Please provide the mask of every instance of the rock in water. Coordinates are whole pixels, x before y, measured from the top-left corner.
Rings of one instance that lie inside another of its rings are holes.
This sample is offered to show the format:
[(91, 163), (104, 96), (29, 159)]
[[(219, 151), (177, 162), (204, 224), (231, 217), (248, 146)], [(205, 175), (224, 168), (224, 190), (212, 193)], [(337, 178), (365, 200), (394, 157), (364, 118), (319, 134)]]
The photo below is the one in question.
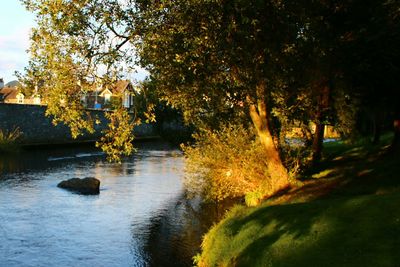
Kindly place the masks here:
[(99, 190), (100, 182), (99, 180), (93, 177), (89, 177), (82, 179), (78, 178), (74, 178), (67, 180), (62, 181), (57, 185), (58, 187), (81, 193), (82, 194), (99, 194)]

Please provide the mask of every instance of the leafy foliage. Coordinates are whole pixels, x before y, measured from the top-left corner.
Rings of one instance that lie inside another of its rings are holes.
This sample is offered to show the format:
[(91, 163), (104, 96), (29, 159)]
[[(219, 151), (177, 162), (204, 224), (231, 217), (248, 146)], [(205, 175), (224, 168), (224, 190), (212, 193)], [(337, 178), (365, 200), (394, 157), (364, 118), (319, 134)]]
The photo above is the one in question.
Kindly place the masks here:
[[(86, 116), (79, 102), (79, 93), (85, 90), (83, 85), (107, 84), (125, 72), (129, 72), (138, 64), (150, 72), (150, 79), (142, 88), (152, 88), (149, 93), (181, 111), (185, 121), (205, 131), (197, 137), (198, 144), (186, 153), (200, 165), (216, 168), (215, 175), (200, 168), (200, 172), (209, 176), (207, 184), (200, 178), (198, 183), (218, 186), (225, 183), (231, 193), (215, 192), (210, 189), (204, 190), (213, 198), (224, 198), (250, 192), (257, 183), (240, 173), (252, 164), (238, 162), (238, 174), (244, 186), (241, 193), (238, 184), (221, 178), (224, 169), (217, 165), (222, 158), (226, 164), (233, 164), (234, 155), (258, 153), (257, 159), (269, 158), (260, 163), (259, 169), (267, 168), (268, 178), (275, 187), (271, 194), (288, 186), (288, 174), (278, 151), (291, 153), (285, 146), (285, 133), (295, 126), (300, 127), (307, 148), (314, 137), (316, 155), (322, 152), (322, 130), (312, 136), (309, 125), (310, 120), (319, 126), (329, 123), (340, 127), (341, 132), (347, 135), (353, 131), (357, 97), (373, 101), (381, 81), (388, 96), (379, 98), (383, 101), (391, 98), (392, 107), (397, 100), (395, 86), (398, 82), (399, 30), (398, 2), (394, 1), (379, 2), (369, 1), (283, 1), (167, 0), (159, 1), (137, 0), (74, 0), (66, 1), (24, 0), (26, 7), (37, 15), (38, 27), (33, 31), (31, 48), (32, 60), (26, 71), (24, 83), (34, 85), (37, 80), (43, 83), (43, 95), (49, 96), (48, 114), (54, 116), (55, 122), (63, 121), (70, 125), (75, 137), (85, 129), (92, 132), (92, 119)], [(126, 153), (130, 153), (130, 146), (120, 143), (129, 140), (121, 125), (130, 127), (130, 123), (121, 121), (129, 118), (116, 111), (111, 118), (110, 129), (100, 145), (116, 159), (119, 154), (115, 149), (126, 149)], [(222, 127), (221, 122), (232, 125), (253, 124), (256, 134), (246, 142), (239, 142)], [(143, 106), (138, 98), (138, 118), (154, 121), (154, 104)], [(200, 145), (210, 146), (209, 158), (217, 162), (201, 161)], [(220, 149), (219, 156), (210, 154), (213, 146)], [(248, 198), (259, 198), (263, 190)], [(114, 146), (106, 145), (106, 141), (117, 142)], [(300, 159), (304, 151), (297, 151)], [(283, 160), (290, 163), (290, 155)]]
[[(397, 215), (400, 187), (398, 176), (399, 154), (382, 154), (391, 142), (392, 134), (385, 137), (379, 146), (372, 146), (367, 139), (361, 140), (355, 145), (350, 145), (343, 142), (331, 142), (326, 145), (329, 159), (313, 171), (313, 179), (299, 185), (288, 193), (253, 208), (236, 206), (225, 214), (225, 218), (209, 230), (202, 241), (202, 253), (193, 258), (198, 266), (309, 266), (311, 262), (317, 266), (337, 266), (341, 260), (345, 266), (367, 266), (371, 265), (386, 266), (396, 265), (397, 253), (387, 248), (393, 247), (393, 235), (399, 236)], [(372, 238), (380, 242), (368, 242)]]
[(121, 108), (105, 114), (106, 118), (110, 120), (109, 124), (108, 129), (104, 130), (104, 136), (95, 144), (107, 153), (107, 157), (109, 161), (121, 162), (121, 157), (131, 155), (135, 150), (132, 143), (134, 137), (132, 134), (135, 123), (130, 121), (132, 120), (129, 114), (125, 108)]
[(21, 139), (22, 133), (18, 128), (16, 128), (10, 131), (5, 131), (0, 129), (0, 152), (14, 152), (17, 148), (17, 142), (20, 137)]
[[(143, 40), (139, 49), (142, 64), (148, 68), (162, 97), (175, 107), (182, 109), (185, 119), (202, 127), (217, 128), (220, 120), (227, 121), (237, 114), (248, 113), (248, 105), (261, 101), (266, 101), (269, 97), (268, 92), (274, 89), (276, 84), (275, 78), (283, 73), (284, 59), (288, 59), (293, 51), (286, 48), (294, 44), (297, 33), (292, 26), (289, 9), (285, 9), (283, 5), (274, 1), (255, 2), (239, 1), (230, 2), (222, 1), (181, 1), (145, 2), (138, 1), (137, 7), (141, 16), (137, 24)], [(257, 92), (256, 84), (268, 81), (268, 86)], [(281, 26), (281, 31), (274, 31), (270, 28)], [(148, 21), (145, 25), (140, 19)]]
[[(93, 133), (94, 129), (93, 124), (96, 118), (91, 118), (84, 108), (80, 100), (83, 94), (103, 85), (109, 85), (119, 78), (117, 73), (122, 70), (120, 64), (114, 64), (123, 54), (128, 52), (131, 48), (123, 45), (128, 42), (118, 34), (108, 34), (117, 28), (123, 27), (118, 21), (121, 15), (118, 1), (46, 1), (25, 0), (23, 2), (29, 11), (35, 13), (38, 22), (31, 35), (31, 41), (30, 53), (32, 58), (24, 74), (18, 74), (25, 88), (38, 87), (41, 95), (47, 105), (46, 115), (51, 116), (54, 124), (62, 122), (71, 127), (71, 133), (74, 138), (86, 132)], [(119, 155), (130, 154), (132, 150), (130, 143), (122, 144), (124, 142), (129, 142), (133, 139), (127, 137), (127, 132), (133, 128), (129, 126), (129, 117), (118, 111), (109, 116), (111, 127), (102, 140), (100, 145), (107, 153), (111, 153), (109, 158), (117, 160)], [(132, 61), (133, 56), (125, 57), (125, 61)], [(105, 141), (115, 141), (115, 144), (106, 145)], [(123, 149), (119, 154), (116, 149)], [(122, 132), (116, 133), (122, 128)]]
[[(245, 127), (241, 125), (235, 125), (229, 124), (220, 126), (220, 130), (205, 130), (194, 135), (196, 142), (194, 146), (183, 146), (186, 158), (185, 173), (185, 183), (190, 195), (196, 194), (200, 194), (208, 200), (215, 201), (219, 201), (228, 198), (242, 197), (256, 190), (261, 190), (260, 187), (266, 191), (271, 180), (265, 179), (268, 175), (268, 170), (266, 164), (267, 159), (259, 155), (263, 155), (263, 149), (256, 138), (253, 127)], [(257, 199), (258, 200), (264, 196), (266, 192), (262, 192)]]

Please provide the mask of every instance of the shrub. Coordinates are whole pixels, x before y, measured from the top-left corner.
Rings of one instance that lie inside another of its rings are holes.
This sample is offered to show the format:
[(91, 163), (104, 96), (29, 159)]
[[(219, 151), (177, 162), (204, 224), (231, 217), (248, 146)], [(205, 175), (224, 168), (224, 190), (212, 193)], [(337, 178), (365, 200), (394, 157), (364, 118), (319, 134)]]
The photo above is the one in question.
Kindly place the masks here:
[(22, 135), (21, 131), (17, 128), (14, 129), (10, 131), (2, 130), (0, 128), (0, 151), (5, 152), (13, 152), (17, 150), (18, 148), (17, 141), (21, 136)]
[[(183, 146), (186, 159), (184, 183), (190, 196), (197, 195), (201, 195), (207, 200), (213, 200), (220, 201), (227, 198), (243, 197), (247, 194), (257, 191), (256, 196), (261, 197), (260, 188), (266, 187), (268, 179), (266, 163), (266, 159), (263, 155), (263, 148), (255, 136), (253, 128), (230, 124), (221, 126), (217, 131), (204, 130), (194, 135), (195, 142), (195, 146)], [(251, 196), (253, 203), (255, 199)]]
[(311, 166), (312, 160), (312, 149), (310, 145), (306, 145), (304, 139), (287, 139), (280, 142), (279, 145), (281, 152), (282, 159), (289, 173), (289, 177), (293, 183), (295, 178), (295, 177), (306, 170)]

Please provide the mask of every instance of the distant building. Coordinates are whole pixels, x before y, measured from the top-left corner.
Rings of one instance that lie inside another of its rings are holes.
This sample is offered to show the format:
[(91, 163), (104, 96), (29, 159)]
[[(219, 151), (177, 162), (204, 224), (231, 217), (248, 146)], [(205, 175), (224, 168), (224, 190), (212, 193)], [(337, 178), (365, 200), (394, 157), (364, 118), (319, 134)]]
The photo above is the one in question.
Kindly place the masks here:
[(14, 87), (10, 87), (6, 86), (7, 87), (3, 87), (0, 91), (0, 101), (4, 103), (24, 104), (26, 104), (25, 101), (25, 96), (18, 88)]
[(110, 86), (103, 89), (95, 89), (89, 92), (82, 94), (81, 99), (82, 102), (86, 107), (91, 108), (101, 109), (106, 108), (111, 103), (112, 99), (117, 99), (121, 100), (122, 105), (126, 108), (130, 108), (134, 104), (133, 97), (135, 92), (132, 83), (128, 80), (121, 80)]
[(25, 95), (19, 88), (19, 86), (14, 82), (12, 83), (7, 83), (4, 87), (0, 89), (0, 103), (23, 104), (39, 105), (41, 104), (41, 100), (40, 96), (36, 93), (30, 97)]
[(32, 104), (39, 105), (41, 105), (42, 102), (41, 97), (38, 93), (36, 93), (31, 97), (32, 99)]
[(110, 102), (111, 101), (111, 97), (114, 95), (112, 91), (111, 90), (107, 88), (100, 92), (99, 96), (103, 98), (104, 105), (105, 104), (106, 104)]
[(10, 100), (15, 100), (16, 102), (16, 96), (18, 92), (18, 91), (16, 88), (12, 87), (2, 87), (0, 90), (0, 102), (7, 103), (9, 103)]
[[(133, 107), (135, 90), (132, 84), (129, 80), (121, 80), (116, 82), (112, 85), (105, 88), (99, 88), (93, 89), (92, 85), (87, 85), (86, 91), (81, 94), (80, 98), (83, 105), (88, 108), (103, 109), (110, 108), (113, 100), (120, 101), (125, 108)], [(24, 94), (18, 81), (13, 81), (0, 88), (0, 102), (5, 103), (21, 104), (40, 105), (45, 105), (45, 100), (44, 102), (39, 92), (37, 85), (32, 95), (28, 96)]]
[(111, 89), (113, 95), (112, 96), (120, 97), (122, 101), (122, 105), (126, 108), (130, 108), (133, 104), (134, 89), (132, 83), (128, 80), (121, 80), (116, 82), (116, 83)]
[(4, 86), (4, 82), (3, 78), (0, 78), (0, 88), (1, 90)]

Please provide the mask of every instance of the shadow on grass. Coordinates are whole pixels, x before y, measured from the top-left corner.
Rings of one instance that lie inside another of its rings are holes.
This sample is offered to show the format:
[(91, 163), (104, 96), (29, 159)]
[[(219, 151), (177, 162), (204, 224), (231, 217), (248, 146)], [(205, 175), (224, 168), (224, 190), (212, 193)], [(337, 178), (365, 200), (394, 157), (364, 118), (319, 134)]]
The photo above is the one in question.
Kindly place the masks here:
[(227, 219), (221, 226), (224, 230), (217, 233), (230, 233), (229, 240), (228, 251), (222, 251), (227, 248), (214, 247), (213, 250), (221, 250), (219, 254), (227, 257), (222, 262), (237, 266), (396, 266), (400, 259), (397, 252), (400, 247), (400, 209), (399, 204), (400, 194), (381, 196), (368, 196), (318, 201), (307, 203), (269, 207), (261, 207), (243, 216), (239, 219)]
[(283, 203), (302, 202), (322, 198), (333, 198), (342, 196), (374, 194), (382, 194), (400, 191), (400, 178), (398, 174), (400, 170), (400, 155), (399, 151), (390, 151), (388, 148), (389, 138), (385, 138), (381, 144), (376, 146), (369, 145), (361, 146), (351, 146), (343, 144), (329, 144), (325, 151), (326, 155), (324, 160), (318, 166), (307, 171), (301, 179), (301, 185), (294, 188), (285, 196), (279, 200), (271, 203)]
[(354, 195), (377, 194), (382, 194), (400, 191), (400, 178), (399, 174), (400, 168), (400, 153), (388, 153), (386, 150), (361, 158), (353, 164), (348, 166), (343, 173), (344, 173), (343, 177), (346, 181), (343, 185), (337, 188), (329, 195), (326, 197), (333, 197), (343, 195)]
[(266, 201), (262, 206), (250, 209), (244, 207), (235, 209), (218, 225), (210, 231), (203, 243), (203, 252), (200, 262), (208, 266), (353, 266), (399, 266), (400, 258), (400, 194), (400, 154), (387, 150), (387, 140), (380, 146), (353, 146), (330, 144), (334, 149), (327, 148), (325, 160), (321, 165), (307, 173), (307, 177), (299, 185), (283, 195)]

